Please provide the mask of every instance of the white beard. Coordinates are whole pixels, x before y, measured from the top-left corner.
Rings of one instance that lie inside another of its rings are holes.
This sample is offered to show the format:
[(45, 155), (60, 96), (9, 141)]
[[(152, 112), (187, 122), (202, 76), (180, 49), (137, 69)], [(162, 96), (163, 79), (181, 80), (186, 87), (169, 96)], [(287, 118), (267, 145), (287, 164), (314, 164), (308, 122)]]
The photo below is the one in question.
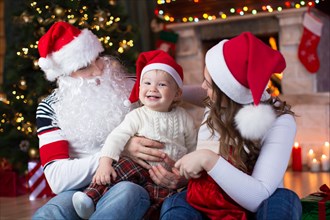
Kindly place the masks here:
[(99, 151), (103, 145), (107, 136), (123, 119), (125, 115), (129, 112), (130, 108), (125, 106), (124, 103), (128, 98), (133, 84), (132, 80), (122, 78), (124, 73), (118, 72), (118, 68), (108, 62), (105, 66), (103, 75), (100, 77), (89, 79), (66, 77), (59, 78), (57, 94), (58, 100), (54, 105), (54, 109), (58, 119), (58, 125), (61, 129), (65, 137), (70, 143), (70, 158), (83, 157)]

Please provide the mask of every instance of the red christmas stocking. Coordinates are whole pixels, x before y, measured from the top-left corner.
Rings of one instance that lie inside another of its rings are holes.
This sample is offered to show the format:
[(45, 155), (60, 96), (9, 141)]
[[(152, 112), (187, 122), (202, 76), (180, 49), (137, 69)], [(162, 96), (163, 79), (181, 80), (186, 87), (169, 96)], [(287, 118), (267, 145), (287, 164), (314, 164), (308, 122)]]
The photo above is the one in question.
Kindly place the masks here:
[(176, 43), (178, 39), (178, 34), (177, 34), (173, 32), (165, 31), (161, 31), (159, 35), (160, 35), (158, 40), (156, 42), (156, 48), (164, 51), (168, 53), (173, 57), (175, 57), (176, 45)]
[(303, 33), (300, 44), (298, 50), (298, 56), (300, 60), (307, 70), (311, 73), (316, 73), (319, 68), (320, 64), (319, 59), (317, 53), (317, 49), (321, 34), (323, 23), (323, 22), (309, 12), (306, 12), (304, 16), (303, 24), (304, 28)]

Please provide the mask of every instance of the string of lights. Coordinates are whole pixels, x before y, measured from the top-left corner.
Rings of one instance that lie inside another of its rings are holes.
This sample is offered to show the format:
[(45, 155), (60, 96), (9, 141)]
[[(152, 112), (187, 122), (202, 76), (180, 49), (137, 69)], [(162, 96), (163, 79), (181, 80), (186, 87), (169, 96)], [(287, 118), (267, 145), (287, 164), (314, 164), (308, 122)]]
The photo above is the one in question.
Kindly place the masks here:
[[(310, 1), (268, 1), (270, 3), (266, 5), (267, 1), (255, 1), (254, 3), (245, 4), (246, 1), (241, 1), (238, 8), (237, 1), (227, 1), (219, 0), (221, 1), (193, 0), (189, 1), (181, 0), (157, 0), (157, 6), (154, 12), (157, 17), (165, 22), (173, 23), (198, 22), (204, 20), (226, 19), (230, 16), (242, 16), (250, 14), (255, 15), (259, 13), (271, 13), (277, 11), (281, 11), (286, 9), (290, 9), (294, 8), (298, 9), (302, 7), (313, 7), (320, 2), (320, 0)], [(222, 4), (227, 7), (221, 8)], [(209, 4), (209, 7), (202, 7)], [(200, 11), (204, 9), (206, 11)], [(221, 2), (226, 2), (225, 4)]]

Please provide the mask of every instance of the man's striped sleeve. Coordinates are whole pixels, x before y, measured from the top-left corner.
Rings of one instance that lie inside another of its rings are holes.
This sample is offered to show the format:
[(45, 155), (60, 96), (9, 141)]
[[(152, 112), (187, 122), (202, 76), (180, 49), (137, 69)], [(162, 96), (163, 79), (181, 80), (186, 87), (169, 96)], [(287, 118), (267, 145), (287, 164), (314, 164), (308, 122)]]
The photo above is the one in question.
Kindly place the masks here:
[(43, 167), (44, 167), (51, 162), (60, 159), (65, 159), (69, 158), (69, 149), (68, 151), (69, 146), (68, 142), (63, 136), (61, 130), (57, 125), (56, 115), (51, 105), (54, 103), (54, 93), (41, 102), (38, 106), (36, 114), (37, 128), (37, 132), (39, 139), (39, 147), (41, 162)]

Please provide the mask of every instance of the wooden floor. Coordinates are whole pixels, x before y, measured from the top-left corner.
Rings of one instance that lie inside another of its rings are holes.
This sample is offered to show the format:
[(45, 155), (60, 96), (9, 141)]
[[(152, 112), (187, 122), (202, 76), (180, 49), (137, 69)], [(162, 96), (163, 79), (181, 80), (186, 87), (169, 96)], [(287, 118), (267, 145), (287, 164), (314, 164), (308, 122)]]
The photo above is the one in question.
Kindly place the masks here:
[[(17, 197), (0, 197), (0, 220), (17, 220), (30, 219), (34, 212), (46, 202), (49, 200), (47, 199), (38, 199), (33, 201), (29, 201), (28, 195), (24, 195)], [(293, 172), (289, 171), (285, 173), (284, 183), (285, 187), (293, 190), (297, 193), (300, 198), (304, 197), (311, 193), (319, 190), (319, 188), (322, 184), (326, 184), (330, 187), (330, 172), (321, 172), (317, 173), (307, 172)]]
[(35, 211), (45, 203), (49, 200), (47, 199), (39, 199), (32, 201), (29, 200), (29, 195), (22, 195), (24, 196), (14, 197), (0, 197), (0, 219), (3, 220), (27, 220), (31, 219), (32, 216)]

